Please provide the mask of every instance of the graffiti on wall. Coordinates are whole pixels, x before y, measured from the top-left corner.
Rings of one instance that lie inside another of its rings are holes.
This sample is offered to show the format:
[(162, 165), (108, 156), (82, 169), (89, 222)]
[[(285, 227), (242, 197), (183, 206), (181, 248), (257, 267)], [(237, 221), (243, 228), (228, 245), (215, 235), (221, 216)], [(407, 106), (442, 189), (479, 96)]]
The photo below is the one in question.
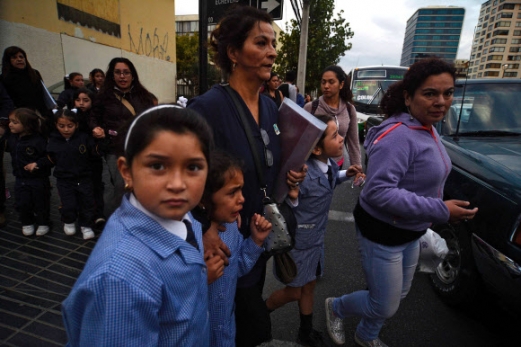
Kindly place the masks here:
[(129, 23), (128, 28), (128, 33), (130, 45), (129, 51), (138, 54), (156, 58), (168, 61), (172, 58), (167, 54), (168, 50), (169, 37), (167, 32), (162, 35), (158, 33), (158, 28), (155, 28), (153, 32), (145, 32), (143, 27), (139, 28), (138, 34), (132, 34), (131, 26)]

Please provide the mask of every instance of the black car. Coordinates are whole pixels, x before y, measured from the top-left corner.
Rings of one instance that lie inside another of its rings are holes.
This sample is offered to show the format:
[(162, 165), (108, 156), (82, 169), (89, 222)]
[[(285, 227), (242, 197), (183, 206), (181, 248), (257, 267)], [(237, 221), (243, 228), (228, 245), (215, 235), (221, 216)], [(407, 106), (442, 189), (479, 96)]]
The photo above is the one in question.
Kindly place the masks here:
[(449, 304), (467, 304), (476, 299), (484, 287), (492, 290), (511, 306), (521, 307), (521, 99), (521, 79), (475, 79), (466, 81), (458, 79), (452, 105), (444, 120), (435, 125), (454, 166), (444, 188), (444, 199), (457, 199), (470, 201), (471, 206), (480, 208), (474, 219), (464, 223), (439, 225), (433, 227), (447, 242), (450, 251), (447, 257), (431, 277), (432, 286), (442, 299)]

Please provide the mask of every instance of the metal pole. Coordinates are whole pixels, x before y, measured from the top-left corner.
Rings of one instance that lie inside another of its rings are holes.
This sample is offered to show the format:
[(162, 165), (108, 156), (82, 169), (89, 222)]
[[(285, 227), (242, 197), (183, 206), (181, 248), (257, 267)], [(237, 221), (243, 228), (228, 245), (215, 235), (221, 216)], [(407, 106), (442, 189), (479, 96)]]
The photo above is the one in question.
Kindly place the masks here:
[(208, 90), (208, 80), (207, 76), (208, 60), (207, 44), (208, 36), (207, 0), (199, 0), (199, 95), (201, 95)]
[(310, 6), (311, 0), (303, 0), (302, 20), (301, 31), (299, 53), (298, 65), (297, 80), (297, 85), (301, 94), (305, 94), (306, 70), (307, 55), (308, 35), (309, 24)]

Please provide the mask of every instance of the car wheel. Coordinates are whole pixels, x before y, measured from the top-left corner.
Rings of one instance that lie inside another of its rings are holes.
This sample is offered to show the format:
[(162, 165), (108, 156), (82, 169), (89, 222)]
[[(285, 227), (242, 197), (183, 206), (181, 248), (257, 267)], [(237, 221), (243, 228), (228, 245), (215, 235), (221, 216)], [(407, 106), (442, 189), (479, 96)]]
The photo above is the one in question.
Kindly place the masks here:
[(454, 227), (448, 224), (433, 228), (439, 235), (444, 238), (449, 249), (449, 253), (441, 264), (437, 268), (434, 274), (430, 274), (431, 283), (435, 291), (445, 303), (452, 305), (464, 305), (469, 304), (475, 301), (480, 293), (483, 286), (473, 259), (470, 234), (464, 223)]

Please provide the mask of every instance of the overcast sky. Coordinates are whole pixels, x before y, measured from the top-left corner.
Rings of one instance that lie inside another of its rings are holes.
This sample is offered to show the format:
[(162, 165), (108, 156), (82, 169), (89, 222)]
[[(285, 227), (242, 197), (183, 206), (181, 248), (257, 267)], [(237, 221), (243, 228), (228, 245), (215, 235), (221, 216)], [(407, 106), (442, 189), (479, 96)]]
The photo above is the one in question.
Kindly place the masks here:
[[(418, 8), (430, 6), (446, 6), (450, 5), (464, 7), (466, 11), (463, 26), (462, 34), (457, 55), (457, 59), (469, 59), (471, 45), (474, 29), (477, 24), (481, 4), (486, 0), (359, 0), (335, 0), (335, 16), (342, 8), (344, 11), (343, 16), (349, 24), (355, 36), (350, 40), (352, 47), (339, 62), (346, 72), (357, 66), (376, 65), (399, 65), (407, 20), (413, 15)], [(176, 5), (176, 14), (198, 14), (198, 1), (177, 0)], [(285, 23), (294, 17), (290, 1), (285, 0), (283, 20), (276, 22), (281, 28), (285, 29)]]

